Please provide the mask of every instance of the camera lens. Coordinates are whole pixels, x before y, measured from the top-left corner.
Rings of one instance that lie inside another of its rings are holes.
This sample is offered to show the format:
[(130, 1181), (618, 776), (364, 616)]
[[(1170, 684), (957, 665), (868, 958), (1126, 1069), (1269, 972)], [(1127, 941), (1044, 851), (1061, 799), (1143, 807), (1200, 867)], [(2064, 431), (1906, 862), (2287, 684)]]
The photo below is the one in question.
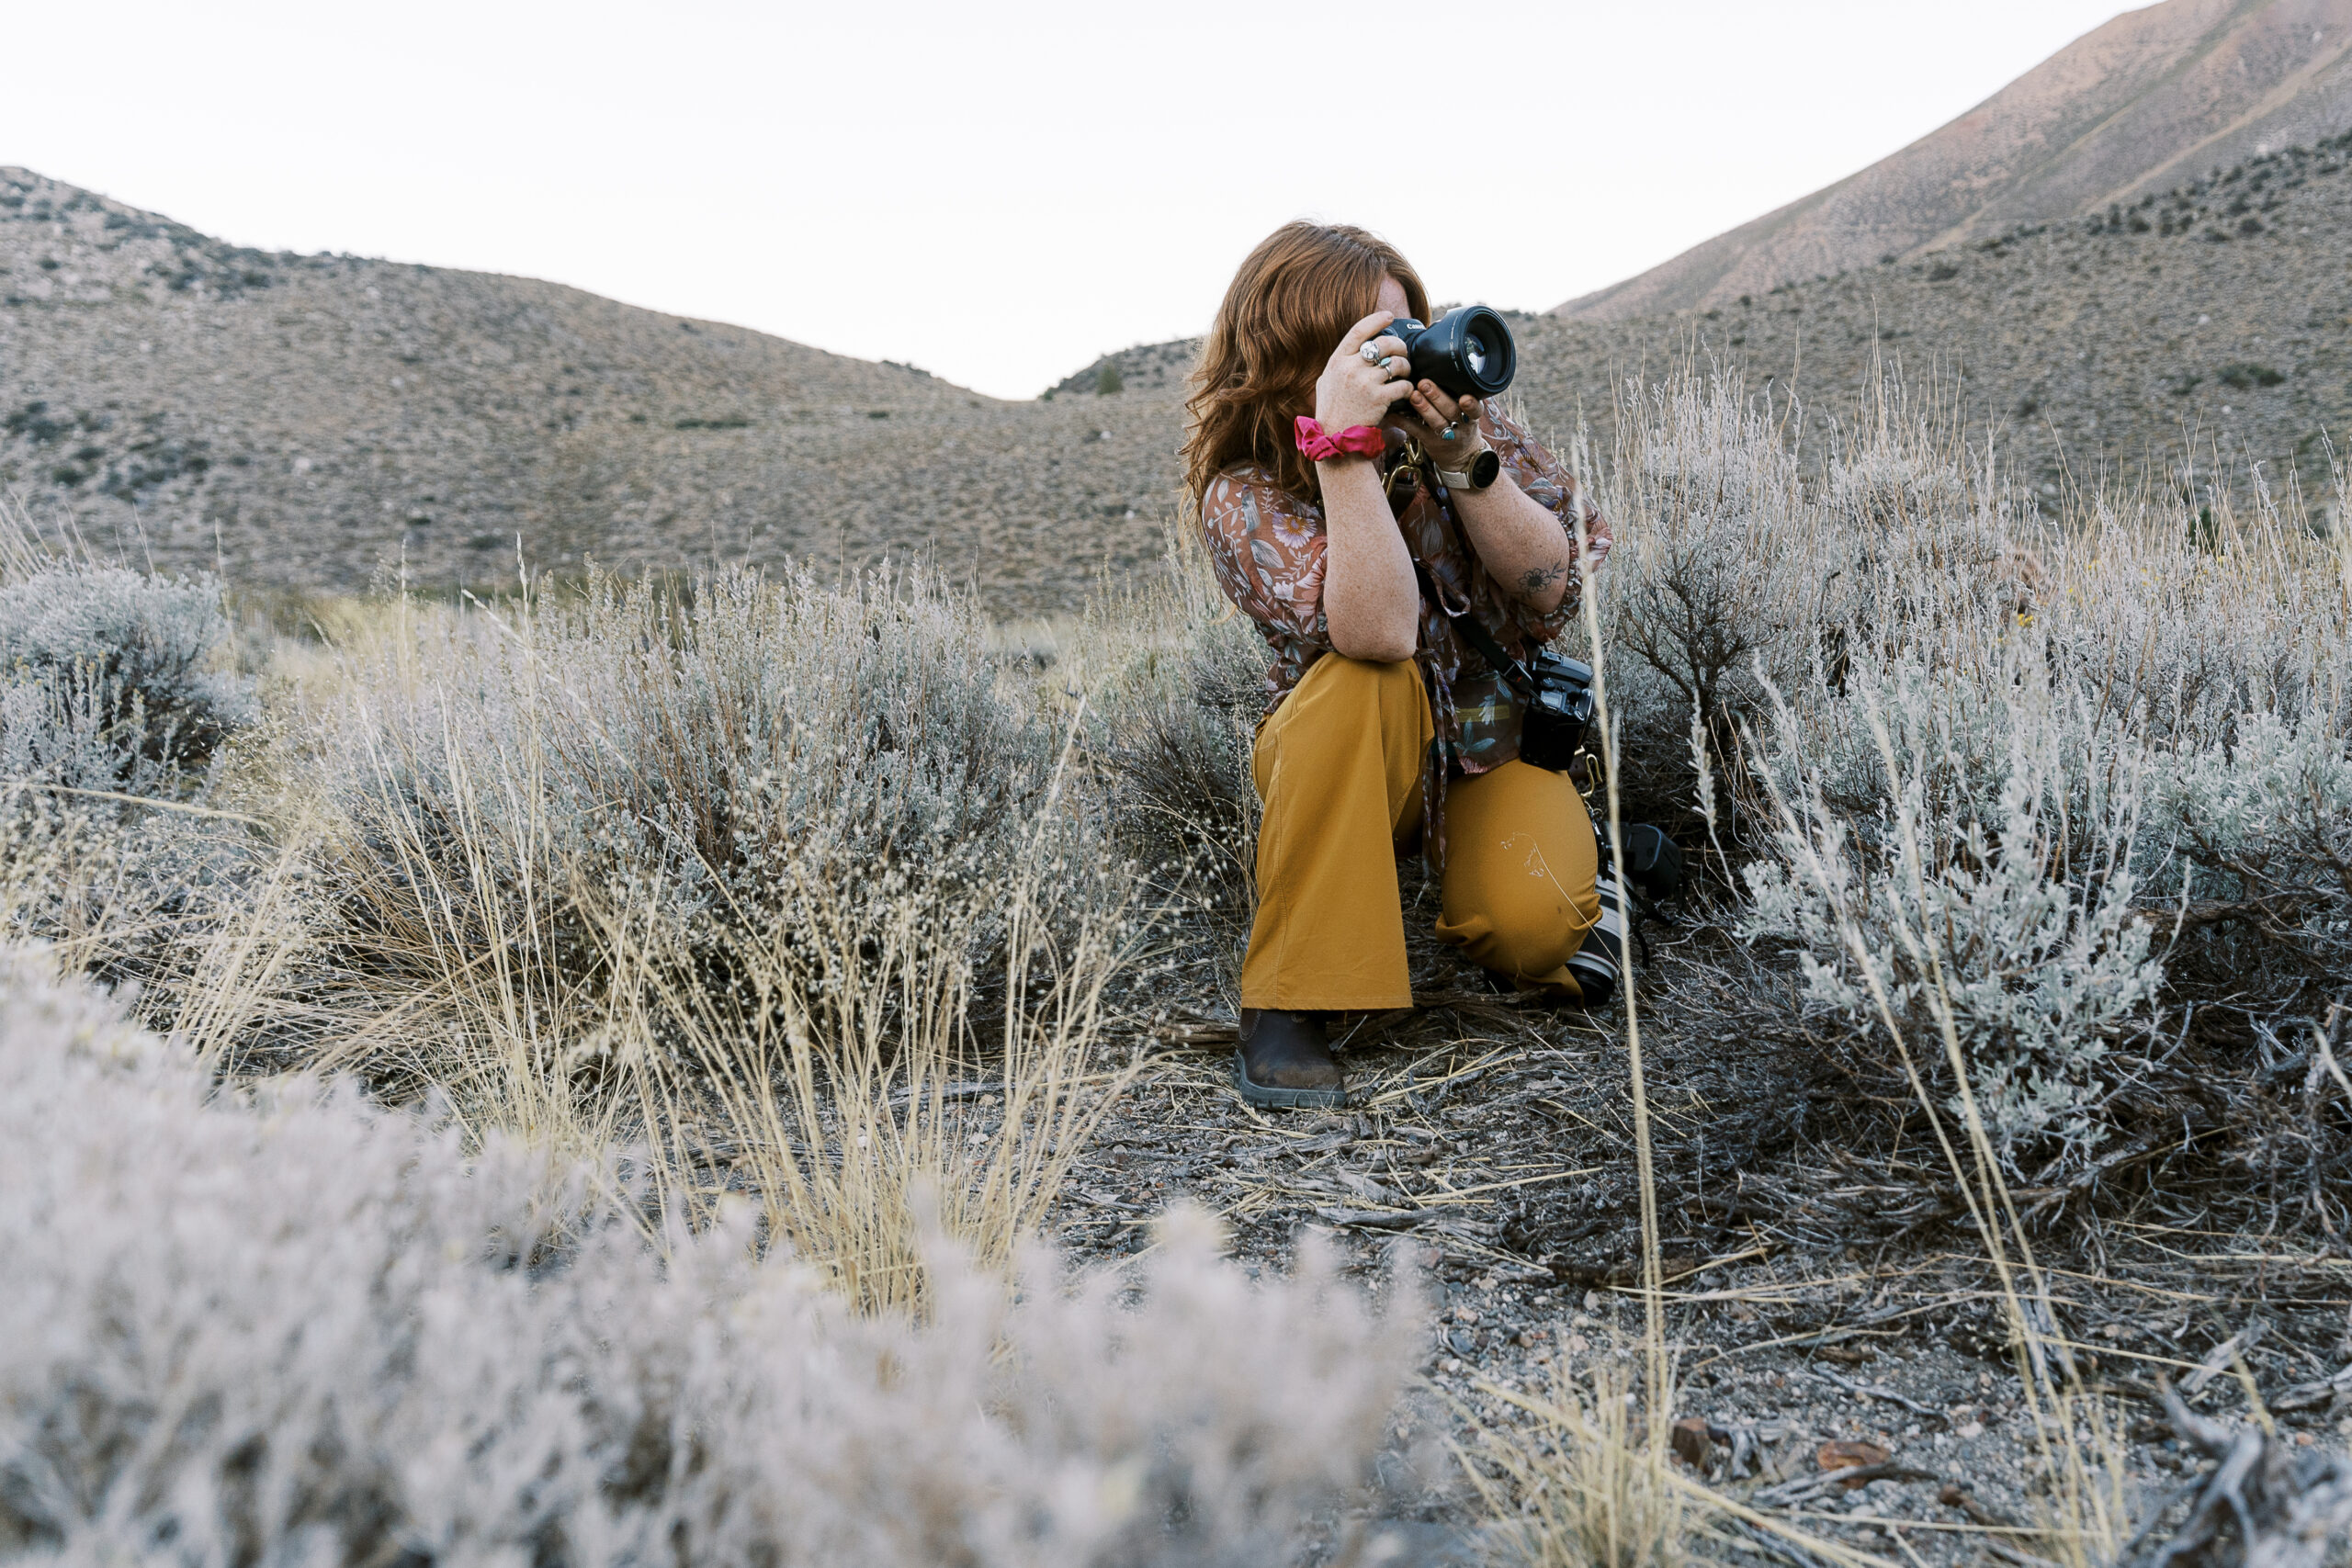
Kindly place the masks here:
[(1515, 352), (1510, 329), (1501, 316), (1487, 307), (1473, 305), (1457, 310), (1411, 340), (1411, 357), (1416, 376), (1431, 379), (1453, 397), (1492, 397), (1508, 389), (1515, 374)]

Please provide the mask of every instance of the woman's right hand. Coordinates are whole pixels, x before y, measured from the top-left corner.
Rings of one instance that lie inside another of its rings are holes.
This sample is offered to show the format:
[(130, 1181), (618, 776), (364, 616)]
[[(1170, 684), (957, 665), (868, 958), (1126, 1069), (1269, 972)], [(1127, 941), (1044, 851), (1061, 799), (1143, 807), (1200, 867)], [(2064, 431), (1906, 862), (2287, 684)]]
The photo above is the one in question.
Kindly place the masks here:
[(1365, 343), (1374, 343), (1384, 357), (1404, 355), (1405, 346), (1399, 339), (1376, 335), (1395, 318), (1390, 311), (1379, 310), (1351, 326), (1328, 363), (1316, 386), (1316, 418), (1331, 435), (1358, 425), (1380, 426), (1387, 420), (1392, 405), (1409, 395), (1414, 385), (1409, 376), (1393, 377), (1380, 363), (1365, 361), (1361, 352)]

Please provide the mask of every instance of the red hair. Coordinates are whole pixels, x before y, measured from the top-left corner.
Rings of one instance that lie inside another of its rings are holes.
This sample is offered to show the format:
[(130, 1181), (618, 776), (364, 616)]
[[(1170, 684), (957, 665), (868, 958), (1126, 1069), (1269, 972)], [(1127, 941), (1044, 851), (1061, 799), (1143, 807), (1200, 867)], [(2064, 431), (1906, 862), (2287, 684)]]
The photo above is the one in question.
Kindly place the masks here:
[(1227, 290), (1191, 378), (1184, 457), (1186, 490), (1195, 508), (1219, 472), (1250, 461), (1270, 468), (1282, 487), (1305, 501), (1317, 495), (1313, 465), (1295, 447), (1295, 419), (1314, 412), (1314, 389), (1322, 370), (1351, 327), (1375, 310), (1382, 277), (1394, 277), (1406, 292), (1411, 316), (1427, 321), (1429, 302), (1419, 276), (1391, 244), (1361, 228), (1294, 221), (1271, 233), (1242, 263)]

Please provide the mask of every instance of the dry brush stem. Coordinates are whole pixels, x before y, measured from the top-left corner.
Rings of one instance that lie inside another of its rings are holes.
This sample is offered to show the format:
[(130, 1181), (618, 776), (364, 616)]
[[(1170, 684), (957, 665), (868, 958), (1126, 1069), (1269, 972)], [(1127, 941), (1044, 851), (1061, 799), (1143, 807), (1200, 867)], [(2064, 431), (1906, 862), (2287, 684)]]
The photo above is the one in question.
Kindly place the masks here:
[(2141, 1568), (2318, 1568), (2337, 1537), (2352, 1523), (2352, 1461), (2324, 1449), (2298, 1447), (2265, 1421), (2236, 1426), (2197, 1415), (2168, 1386), (2163, 1391), (2167, 1416), (2179, 1437), (2217, 1463), (2214, 1472), (2183, 1488), (2194, 1495), (2188, 1515), (2168, 1538), (2152, 1539), (2164, 1510), (2152, 1514), (2148, 1528), (2114, 1558)]

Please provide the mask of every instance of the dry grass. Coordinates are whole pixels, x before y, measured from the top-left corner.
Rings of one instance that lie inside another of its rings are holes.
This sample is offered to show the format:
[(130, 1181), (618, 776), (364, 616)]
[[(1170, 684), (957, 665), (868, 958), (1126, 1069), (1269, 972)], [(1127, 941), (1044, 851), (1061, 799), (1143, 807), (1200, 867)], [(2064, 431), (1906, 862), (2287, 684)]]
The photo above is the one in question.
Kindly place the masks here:
[[(922, 579), (613, 581), (441, 607), (401, 598), (313, 617), (321, 640), (277, 643), (264, 679), (265, 723), (232, 745), (207, 794), (147, 814), (205, 829), (225, 868), (200, 897), (160, 905), (111, 840), (41, 840), (0, 881), (10, 920), (61, 878), (97, 890), (54, 935), (69, 965), (99, 973), (145, 950), (143, 1018), (176, 1029), (217, 1072), (351, 1072), (390, 1100), (445, 1106), (476, 1150), (516, 1139), (611, 1184), (615, 1210), (663, 1256), (719, 1232), (811, 1268), (835, 1296), (877, 1320), (935, 1315), (974, 1276), (936, 1263), (935, 1231), (1001, 1292), (1121, 1086), (1120, 1037), (1159, 1008), (1212, 1010), (1238, 964), (1255, 807), (1246, 765), (1262, 655), (1180, 545), (1167, 580), (1072, 625), (1008, 640)], [(2072, 1170), (2143, 1116), (2155, 1022), (2218, 985), (2286, 1031), (2298, 996), (2342, 984), (2352, 887), (2327, 882), (2328, 855), (2352, 853), (2352, 542), (2313, 539), (2289, 495), (2096, 502), (2065, 531), (2025, 506), (1936, 414), (1886, 397), (1813, 479), (1736, 385), (1679, 384), (1636, 406), (1598, 481), (1623, 543), (1585, 611), (1603, 700), (1605, 839), (1645, 815), (1707, 844), (1715, 901), (1748, 941), (1719, 978), (1739, 1028), (1786, 1029), (1790, 986), (1756, 983), (1767, 957), (1804, 976), (1803, 1028), (1882, 1097), (1912, 1102), (1998, 1282), (2050, 1495), (2043, 1550), (2068, 1568), (2109, 1562), (2143, 1524), (2108, 1416), (2074, 1378), (2017, 1184)], [(1679, 1472), (1645, 1033), (1657, 993), (1630, 952), (1617, 1015), (1641, 1214), (1641, 1368), (1521, 1395), (1471, 1472), (1529, 1562), (1666, 1565), (1710, 1554), (1716, 1530), (1764, 1531), (1827, 1561), (1865, 1562)]]
[[(1091, 859), (1069, 796), (1069, 748), (981, 660), (981, 626), (923, 582), (832, 590), (718, 578), (679, 596), (599, 581), (582, 603), (435, 610), (400, 602), (323, 659), (298, 653), (281, 675), (289, 706), (315, 716), (283, 741), (324, 784), (277, 807), (311, 818), (307, 951), (241, 963), (257, 987), (213, 987), (209, 1012), (250, 1012), (271, 981), (311, 1000), (313, 1016), (290, 1058), (327, 1070), (357, 1070), (393, 1093), (443, 1092), (469, 1122), (577, 1152), (643, 1143), (655, 1210), (701, 1226), (731, 1194), (752, 1199), (767, 1230), (871, 1309), (906, 1308), (922, 1296), (922, 1225), (933, 1223), (988, 1268), (1009, 1269), (1112, 1096), (1096, 1078), (1105, 987), (1125, 961), (1132, 930), (1115, 870)], [(264, 949), (288, 911), (257, 907), (230, 947)]]
[(1679, 1568), (1702, 1552), (1712, 1510), (1703, 1494), (1677, 1475), (1658, 1423), (1636, 1416), (1643, 1395), (1634, 1380), (1605, 1359), (1593, 1362), (1589, 1387), (1577, 1387), (1564, 1359), (1544, 1395), (1490, 1390), (1523, 1418), (1508, 1430), (1490, 1431), (1476, 1457), (1493, 1466), (1500, 1479), (1489, 1479), (1475, 1462), (1464, 1467), (1492, 1512), (1503, 1519), (1511, 1558), (1530, 1568)]

